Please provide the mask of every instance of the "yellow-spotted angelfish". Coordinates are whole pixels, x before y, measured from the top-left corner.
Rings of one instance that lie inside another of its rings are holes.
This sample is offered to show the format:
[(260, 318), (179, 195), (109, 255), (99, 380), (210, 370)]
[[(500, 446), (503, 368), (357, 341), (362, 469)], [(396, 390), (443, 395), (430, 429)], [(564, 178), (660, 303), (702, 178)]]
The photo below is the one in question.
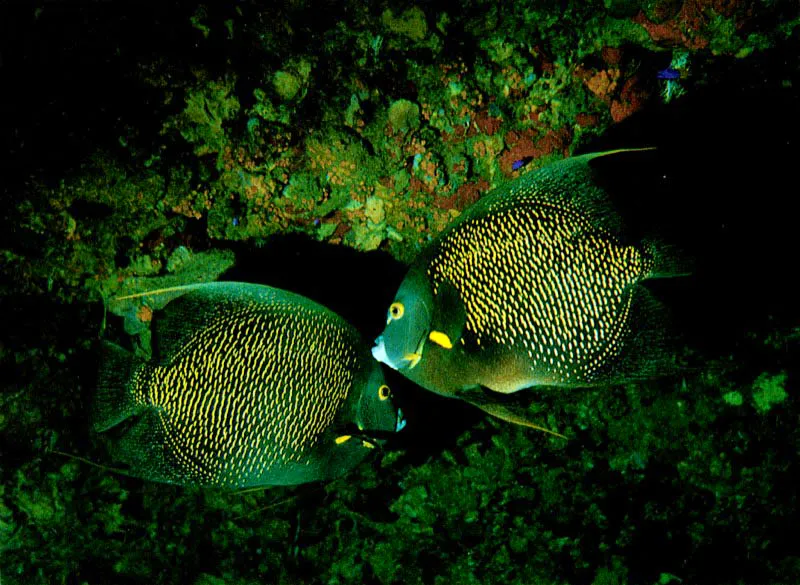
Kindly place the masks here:
[(388, 310), (386, 328), (376, 342), (372, 355), (423, 387), (443, 395), (465, 399), (498, 418), (546, 431), (512, 408), (499, 396), (535, 386), (579, 387), (620, 382), (665, 373), (672, 357), (665, 342), (664, 310), (641, 284), (648, 279), (672, 276), (685, 272), (675, 254), (656, 240), (630, 242), (625, 239), (621, 219), (612, 211), (607, 193), (596, 182), (590, 162), (620, 151), (582, 155), (534, 171), (487, 194), (450, 224), (416, 259)]
[[(358, 332), (336, 314), (307, 298), (267, 286), (230, 282), (217, 282), (164, 289), (133, 296), (151, 306), (163, 306), (163, 298), (170, 299), (165, 308), (154, 315), (152, 324), (153, 360), (141, 360), (117, 345), (105, 343), (93, 419), (94, 429), (108, 437), (112, 455), (127, 466), (127, 473), (144, 479), (181, 485), (210, 486), (233, 489), (269, 485), (289, 485), (334, 478), (355, 467), (387, 434), (400, 430), (405, 423), (380, 370)], [(131, 296), (110, 301), (131, 303)]]

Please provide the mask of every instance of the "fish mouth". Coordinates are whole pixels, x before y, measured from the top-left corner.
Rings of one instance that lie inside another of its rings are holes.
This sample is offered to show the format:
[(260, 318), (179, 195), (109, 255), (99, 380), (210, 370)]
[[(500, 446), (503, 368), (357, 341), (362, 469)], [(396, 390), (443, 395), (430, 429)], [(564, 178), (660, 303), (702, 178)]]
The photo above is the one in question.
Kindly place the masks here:
[(383, 338), (383, 336), (380, 336), (375, 339), (375, 346), (372, 347), (371, 351), (374, 359), (385, 364), (393, 369), (397, 370), (398, 366), (394, 364), (387, 354)]
[(399, 363), (391, 359), (388, 355), (384, 341), (383, 336), (379, 336), (375, 341), (375, 346), (372, 347), (371, 351), (374, 359), (385, 364), (395, 370), (399, 371), (403, 369), (413, 369), (418, 364), (422, 357), (422, 352), (425, 342), (425, 337), (423, 336), (418, 345), (415, 353), (409, 353), (404, 355)]
[(395, 432), (399, 432), (405, 428), (407, 424), (407, 420), (405, 418), (403, 414), (402, 409), (398, 408), (397, 413), (396, 425)]

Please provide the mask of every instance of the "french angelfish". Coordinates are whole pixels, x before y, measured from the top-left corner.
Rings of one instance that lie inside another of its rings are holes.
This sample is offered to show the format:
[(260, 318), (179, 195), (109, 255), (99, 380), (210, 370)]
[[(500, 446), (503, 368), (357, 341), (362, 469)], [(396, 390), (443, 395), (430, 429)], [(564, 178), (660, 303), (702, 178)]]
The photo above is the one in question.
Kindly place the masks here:
[(536, 386), (577, 387), (613, 383), (665, 373), (669, 365), (662, 307), (641, 284), (648, 279), (678, 275), (686, 271), (669, 248), (655, 240), (627, 243), (621, 220), (610, 207), (608, 196), (594, 179), (590, 161), (619, 151), (576, 156), (530, 173), (492, 191), (462, 213), (416, 258), (389, 308), (386, 327), (372, 351), (375, 357), (426, 389), (447, 396), (463, 398), (499, 418), (545, 431), (522, 414), (504, 406), (501, 395)]
[(153, 302), (148, 306), (167, 306), (153, 316), (152, 333), (154, 352), (152, 361), (137, 360), (132, 353), (107, 341), (104, 345), (93, 417), (94, 429), (108, 437), (112, 455), (127, 465), (129, 474), (157, 482), (236, 489), (256, 486), (297, 484), (336, 477), (357, 466), (386, 434), (401, 429), (405, 423), (380, 370), (357, 331), (338, 315), (302, 296), (267, 286), (232, 282), (217, 282), (164, 289), (115, 299), (111, 303)]

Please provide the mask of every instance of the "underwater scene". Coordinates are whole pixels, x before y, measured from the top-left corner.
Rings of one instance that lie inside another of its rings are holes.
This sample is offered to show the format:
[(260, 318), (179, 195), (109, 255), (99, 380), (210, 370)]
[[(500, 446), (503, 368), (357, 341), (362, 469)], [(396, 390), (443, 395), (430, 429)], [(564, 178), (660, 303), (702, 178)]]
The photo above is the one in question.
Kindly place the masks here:
[(800, 5), (794, 0), (318, 1), (143, 2), (11, 0), (0, 9), (0, 585), (350, 585), (795, 585), (800, 583), (800, 325), (798, 199), (800, 152)]

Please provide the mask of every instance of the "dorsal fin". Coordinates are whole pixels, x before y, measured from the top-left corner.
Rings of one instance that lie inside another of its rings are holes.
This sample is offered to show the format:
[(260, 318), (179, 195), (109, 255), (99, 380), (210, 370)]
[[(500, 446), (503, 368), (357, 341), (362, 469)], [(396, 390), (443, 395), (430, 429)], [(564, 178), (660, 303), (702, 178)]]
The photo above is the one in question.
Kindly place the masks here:
[(159, 363), (168, 363), (174, 356), (198, 330), (205, 326), (217, 315), (249, 299), (254, 299), (260, 294), (266, 294), (275, 289), (242, 283), (228, 282), (213, 282), (158, 289), (115, 298), (109, 302), (109, 308), (113, 313), (123, 315), (125, 319), (140, 319), (143, 311), (154, 318), (152, 327), (154, 347), (154, 356)]
[(111, 298), (107, 301), (106, 306), (108, 311), (123, 318), (125, 331), (129, 334), (134, 335), (147, 328), (154, 312), (164, 308), (167, 304), (199, 287), (213, 285), (218, 283), (203, 283), (199, 284), (159, 288)]
[(596, 172), (590, 163), (596, 159), (623, 153), (655, 150), (651, 147), (644, 148), (621, 149), (585, 154), (565, 159), (531, 172), (498, 188), (490, 197), (482, 199), (480, 203), (488, 205), (493, 199), (513, 200), (535, 194), (538, 201), (554, 203), (560, 207), (567, 205), (572, 206), (588, 217), (594, 226), (615, 237), (620, 237), (624, 231), (622, 219), (614, 209), (607, 193), (597, 182)]

